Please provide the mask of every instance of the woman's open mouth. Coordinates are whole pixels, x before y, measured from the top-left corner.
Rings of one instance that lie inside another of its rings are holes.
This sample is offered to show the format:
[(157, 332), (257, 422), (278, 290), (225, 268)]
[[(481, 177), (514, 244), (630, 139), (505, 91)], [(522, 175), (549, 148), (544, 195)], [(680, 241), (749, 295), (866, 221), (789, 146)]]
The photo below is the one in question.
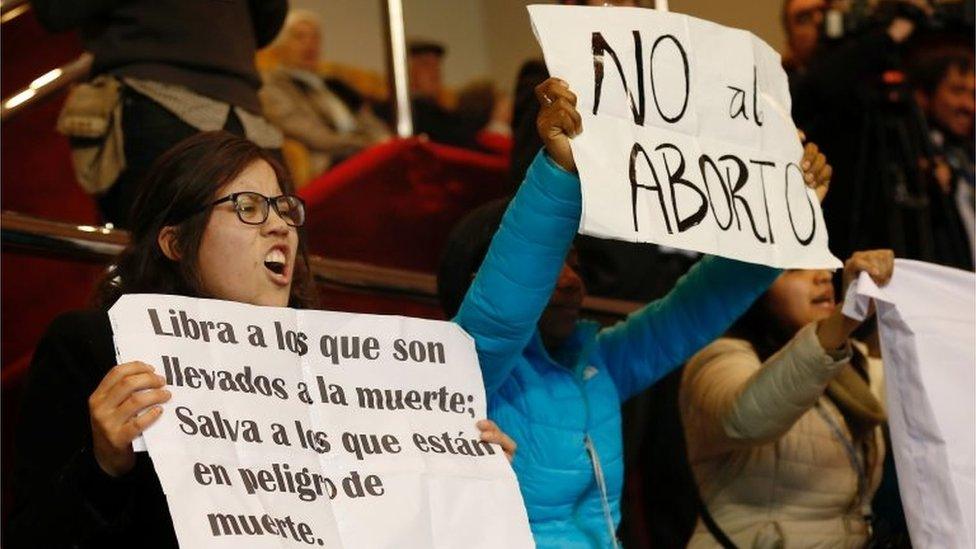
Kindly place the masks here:
[(832, 309), (836, 304), (835, 303), (833, 292), (829, 291), (815, 297), (811, 302), (813, 306), (819, 307), (828, 308)]
[(277, 283), (287, 283), (287, 256), (283, 250), (279, 247), (274, 247), (266, 255), (264, 259), (264, 264), (273, 276), (272, 277)]

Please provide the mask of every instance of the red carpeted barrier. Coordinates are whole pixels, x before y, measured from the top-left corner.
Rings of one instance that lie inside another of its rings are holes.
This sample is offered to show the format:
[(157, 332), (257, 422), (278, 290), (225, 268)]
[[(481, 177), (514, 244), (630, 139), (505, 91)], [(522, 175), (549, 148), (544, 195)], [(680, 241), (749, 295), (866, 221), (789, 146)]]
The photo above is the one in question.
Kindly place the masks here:
[[(3, 209), (59, 220), (90, 224), (97, 220), (96, 204), (75, 183), (67, 138), (56, 133), (55, 124), (67, 91), (63, 90), (46, 98), (5, 120), (0, 131), (0, 177)], [(76, 33), (50, 34), (40, 27), (31, 9), (23, 14), (5, 23), (1, 34), (3, 57), (0, 66), (0, 92), (5, 100), (49, 71), (76, 59), (83, 52)]]
[(67, 138), (55, 132), (55, 124), (66, 92), (61, 92), (60, 96), (48, 98), (3, 123), (0, 133), (0, 175), (3, 209), (56, 220), (87, 224), (97, 223), (98, 215), (94, 200), (82, 191), (76, 183), (70, 157), (70, 149)]
[(431, 272), (435, 272), (448, 232), (466, 212), (491, 199), (507, 195), (515, 189), (508, 179), (508, 156), (490, 155), (411, 138), (392, 141), (360, 153), (313, 180), (298, 193), (307, 201), (309, 218), (307, 228), (311, 252), (327, 257), (361, 261), (384, 266)]

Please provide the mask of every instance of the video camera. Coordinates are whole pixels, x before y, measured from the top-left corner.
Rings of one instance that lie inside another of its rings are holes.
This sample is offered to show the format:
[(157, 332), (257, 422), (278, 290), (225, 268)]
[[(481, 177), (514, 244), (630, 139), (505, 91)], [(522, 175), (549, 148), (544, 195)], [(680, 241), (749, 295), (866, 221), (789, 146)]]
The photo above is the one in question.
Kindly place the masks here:
[(825, 14), (823, 31), (821, 35), (826, 41), (834, 41), (858, 34), (872, 28), (884, 27), (897, 18), (905, 18), (913, 21), (922, 29), (931, 31), (950, 30), (972, 30), (976, 21), (976, 0), (928, 0), (931, 14), (910, 2), (903, 0), (882, 0), (876, 3), (868, 0), (853, 0), (841, 2), (834, 2)]

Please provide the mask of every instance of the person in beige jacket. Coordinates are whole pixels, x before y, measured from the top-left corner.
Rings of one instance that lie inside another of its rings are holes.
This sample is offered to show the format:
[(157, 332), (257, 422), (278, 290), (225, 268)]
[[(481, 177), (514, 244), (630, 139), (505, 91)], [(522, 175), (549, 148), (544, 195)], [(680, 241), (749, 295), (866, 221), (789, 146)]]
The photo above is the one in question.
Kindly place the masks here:
[[(864, 547), (870, 536), (870, 501), (879, 484), (885, 448), (880, 426), (884, 418), (880, 394), (881, 378), (880, 360), (869, 360), (849, 339), (859, 323), (843, 316), (836, 302), (829, 270), (793, 270), (784, 272), (728, 333), (693, 356), (683, 373), (679, 401), (689, 459), (704, 507), (688, 547), (719, 547), (721, 534), (739, 548)], [(891, 278), (894, 256), (889, 249), (855, 253), (844, 265), (844, 287), (863, 270), (882, 286)], [(714, 528), (706, 525), (705, 515), (712, 517)]]
[(263, 74), (264, 85), (259, 94), (266, 117), (283, 131), (285, 136), (304, 145), (309, 151), (309, 173), (314, 176), (326, 170), (333, 165), (372, 145), (389, 139), (391, 135), (388, 129), (359, 94), (349, 86), (335, 79), (327, 79), (319, 72), (320, 58), (321, 24), (316, 14), (303, 10), (292, 10), (286, 19), (281, 33), (272, 45), (281, 65)]

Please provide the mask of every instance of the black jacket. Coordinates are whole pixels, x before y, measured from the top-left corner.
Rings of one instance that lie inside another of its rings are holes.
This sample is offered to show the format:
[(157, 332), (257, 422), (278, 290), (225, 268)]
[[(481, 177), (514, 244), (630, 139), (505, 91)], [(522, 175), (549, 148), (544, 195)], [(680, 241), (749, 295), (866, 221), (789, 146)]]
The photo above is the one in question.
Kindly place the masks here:
[(906, 84), (884, 83), (884, 74), (894, 75), (902, 70), (901, 47), (892, 40), (882, 26), (845, 39), (820, 51), (805, 71), (791, 70), (790, 77), (794, 120), (810, 140), (818, 145), (833, 167), (831, 188), (823, 204), (831, 251), (843, 259), (858, 250), (892, 248), (897, 257), (921, 260), (968, 270), (974, 268), (969, 243), (957, 209), (938, 189), (927, 170), (919, 169), (920, 162), (932, 153), (925, 122)]
[(51, 324), (35, 351), (23, 397), (15, 449), (14, 505), (3, 531), (5, 549), (77, 547), (83, 548), (176, 547), (177, 543), (165, 498), (147, 453), (138, 454), (134, 470), (117, 480), (100, 470), (92, 454), (91, 429), (87, 400), (107, 372), (116, 362), (111, 329), (107, 313), (100, 311), (78, 311), (62, 315)]
[(31, 0), (39, 22), (53, 32), (79, 28), (85, 48), (94, 55), (92, 76), (105, 72), (183, 86), (201, 95), (244, 108), (255, 113), (261, 112), (257, 91), (262, 83), (253, 62), (256, 50), (270, 43), (281, 28), (288, 8), (286, 0), (199, 0), (192, 2), (177, 0)]

